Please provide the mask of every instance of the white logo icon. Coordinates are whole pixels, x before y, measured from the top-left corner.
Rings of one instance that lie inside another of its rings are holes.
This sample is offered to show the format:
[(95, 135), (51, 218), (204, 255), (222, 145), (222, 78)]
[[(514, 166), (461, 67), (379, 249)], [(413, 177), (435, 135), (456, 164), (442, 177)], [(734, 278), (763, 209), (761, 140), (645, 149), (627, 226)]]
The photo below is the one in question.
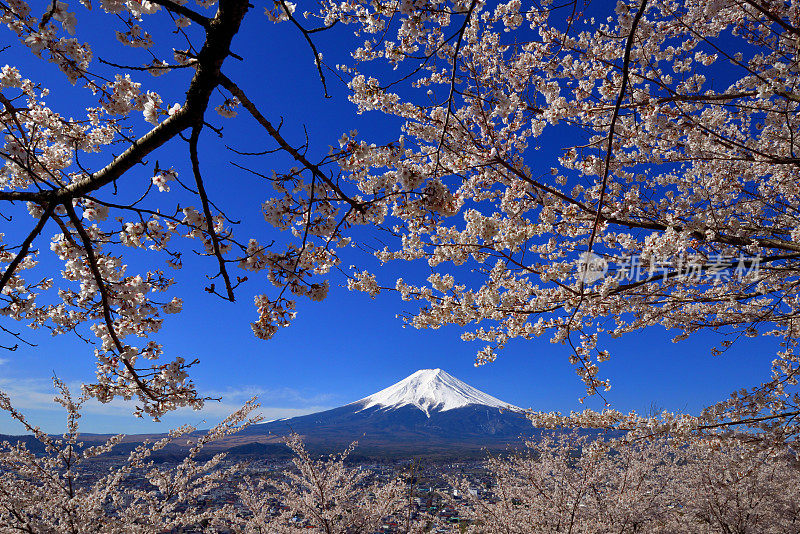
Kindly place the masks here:
[(603, 278), (608, 272), (609, 267), (607, 261), (601, 257), (591, 252), (583, 252), (576, 262), (576, 280), (582, 281), (585, 284), (591, 284)]

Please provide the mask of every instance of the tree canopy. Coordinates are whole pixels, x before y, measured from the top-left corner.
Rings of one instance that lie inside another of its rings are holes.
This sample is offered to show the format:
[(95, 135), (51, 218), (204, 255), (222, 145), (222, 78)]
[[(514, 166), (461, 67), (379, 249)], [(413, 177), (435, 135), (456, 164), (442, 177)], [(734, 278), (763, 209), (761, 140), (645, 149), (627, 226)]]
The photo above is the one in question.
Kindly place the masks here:
[[(719, 353), (740, 337), (778, 336), (782, 344), (770, 377), (693, 417), (664, 413), (660, 420), (615, 412), (539, 415), (538, 424), (574, 424), (688, 433), (747, 425), (770, 444), (798, 438), (798, 267), (800, 236), (797, 139), (799, 91), (800, 3), (774, 0), (619, 1), (614, 8), (577, 2), (369, 1), (321, 2), (310, 7), (279, 0), (263, 11), (244, 1), (102, 0), (98, 4), (0, 2), (8, 57), (27, 59), (1, 68), (3, 155), (0, 213), (15, 226), (1, 241), (3, 327), (9, 349), (20, 335), (10, 322), (96, 338), (97, 380), (84, 388), (99, 401), (137, 398), (140, 412), (156, 418), (179, 406), (201, 406), (204, 398), (189, 378), (191, 364), (148, 338), (183, 301), (170, 290), (177, 274), (152, 266), (136, 274), (127, 270), (135, 249), (181, 267), (181, 237), (195, 240), (214, 280), (205, 290), (233, 302), (240, 283), (263, 284), (252, 332), (265, 340), (293, 320), (296, 297), (324, 300), (344, 246), (359, 245), (358, 225), (379, 231), (386, 246), (376, 251), (377, 267), (346, 272), (349, 288), (366, 292), (394, 291), (420, 306), (403, 319), (418, 329), (459, 324), (465, 340), (485, 341), (476, 363), (492, 362), (511, 339), (546, 336), (571, 348), (570, 360), (591, 396), (610, 388), (599, 364), (611, 357), (601, 341), (660, 324), (682, 340), (705, 328), (723, 333)], [(381, 113), (403, 124), (390, 143), (377, 143), (345, 131), (326, 154), (312, 154), (308, 142), (284, 138), (281, 121), (266, 115), (256, 95), (227, 73), (230, 62), (247, 62), (247, 47), (235, 44), (242, 23), (252, 17), (268, 31), (276, 24), (292, 25), (314, 61), (322, 85), (345, 83), (358, 113)], [(269, 182), (276, 193), (263, 199), (264, 231), (242, 236), (234, 224), (240, 214), (226, 213), (206, 191), (209, 182), (250, 172)], [(243, 121), (255, 121), (273, 144), (247, 167), (233, 167), (229, 177), (204, 175), (200, 136), (219, 136), (216, 151)], [(77, 119), (51, 105), (49, 87), (65, 80), (38, 79), (37, 61), (53, 62), (88, 103)], [(353, 33), (358, 41), (346, 64), (328, 65), (316, 43), (321, 31)], [(398, 260), (427, 262), (433, 273), (425, 280), (386, 279), (379, 265)], [(189, 176), (150, 158), (163, 146), (183, 143)], [(295, 161), (294, 168), (273, 170), (269, 152), (283, 152)], [(174, 78), (165, 94), (147, 86), (150, 75)], [(80, 39), (84, 18), (106, 29)], [(180, 188), (193, 202), (170, 200), (169, 188)], [(134, 169), (142, 163), (153, 172), (144, 183)], [(114, 61), (94, 56), (128, 46)], [(213, 125), (211, 106), (224, 120), (224, 131)], [(60, 272), (42, 257), (52, 253), (63, 266)]]

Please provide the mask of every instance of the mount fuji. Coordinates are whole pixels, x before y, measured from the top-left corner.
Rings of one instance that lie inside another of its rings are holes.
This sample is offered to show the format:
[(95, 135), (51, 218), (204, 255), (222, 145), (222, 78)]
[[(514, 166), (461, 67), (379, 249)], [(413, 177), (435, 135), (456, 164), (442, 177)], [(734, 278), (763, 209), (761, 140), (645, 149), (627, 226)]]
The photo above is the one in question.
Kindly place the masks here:
[[(359, 442), (351, 459), (407, 459), (411, 458), (446, 459), (485, 458), (487, 452), (500, 452), (522, 447), (525, 438), (536, 438), (549, 431), (534, 428), (519, 408), (480, 391), (440, 369), (422, 369), (389, 387), (347, 405), (313, 414), (252, 425), (236, 433), (209, 444), (201, 456), (227, 451), (231, 457), (290, 457), (291, 453), (283, 439), (294, 431), (302, 436), (308, 450), (315, 454), (339, 453), (354, 441)], [(140, 434), (127, 436), (110, 454), (124, 456), (145, 439), (159, 439), (165, 435)], [(187, 446), (174, 443), (154, 455), (153, 459), (179, 461), (185, 457)], [(35, 452), (43, 452), (42, 445), (31, 436), (0, 436), (0, 440), (23, 441)], [(104, 442), (110, 435), (84, 435), (81, 440), (88, 446)], [(597, 430), (581, 429), (578, 433), (597, 435)], [(203, 430), (193, 434), (204, 435)]]
[(247, 454), (268, 453), (290, 432), (301, 434), (308, 448), (317, 452), (339, 451), (354, 441), (358, 441), (357, 454), (370, 457), (380, 456), (385, 457), (433, 456), (446, 457), (485, 456), (486, 450), (502, 450), (522, 445), (522, 438), (529, 438), (539, 434), (517, 407), (502, 401), (471, 386), (440, 369), (422, 369), (389, 387), (347, 405), (318, 413), (254, 425), (235, 435), (240, 439), (246, 436), (258, 439), (234, 448), (231, 452)]
[(446, 372), (441, 369), (422, 369), (397, 383), (387, 388), (353, 403), (350, 405), (362, 406), (361, 411), (377, 406), (385, 410), (392, 410), (407, 406), (413, 406), (424, 412), (429, 419), (431, 412), (442, 412), (461, 408), (472, 405), (484, 406), (501, 409), (513, 409), (519, 411), (519, 408), (504, 402), (476, 389)]

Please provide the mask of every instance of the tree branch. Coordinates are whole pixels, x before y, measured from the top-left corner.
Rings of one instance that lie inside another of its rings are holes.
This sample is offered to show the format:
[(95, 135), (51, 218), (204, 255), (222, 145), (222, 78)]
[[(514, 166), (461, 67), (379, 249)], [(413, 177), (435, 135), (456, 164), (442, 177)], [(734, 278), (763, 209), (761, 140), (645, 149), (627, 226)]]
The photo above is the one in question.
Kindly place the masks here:
[(285, 140), (277, 129), (264, 117), (253, 103), (236, 84), (223, 74), (220, 74), (220, 84), (238, 98), (241, 103), (256, 120), (260, 124), (265, 128), (270, 135), (280, 146), (284, 150), (293, 156), (295, 160), (301, 163), (317, 177), (330, 187), (345, 201), (360, 213), (364, 213), (365, 209), (363, 205), (347, 196), (318, 166), (312, 163), (302, 154)]
[(246, 0), (221, 0), (216, 16), (208, 22), (207, 38), (201, 50), (197, 55), (196, 71), (188, 90), (185, 104), (181, 109), (156, 126), (146, 134), (133, 142), (123, 153), (116, 157), (105, 167), (89, 176), (58, 189), (38, 192), (22, 191), (8, 191), (0, 192), (0, 200), (19, 200), (62, 203), (69, 199), (82, 196), (112, 182), (120, 177), (149, 154), (176, 136), (186, 128), (202, 122), (212, 92), (219, 83), (220, 69), (224, 60), (230, 53), (230, 46), (233, 38), (238, 31), (242, 20), (250, 5)]
[(168, 10), (185, 17), (207, 29), (209, 28), (211, 19), (200, 14), (190, 9), (171, 0), (150, 0), (154, 3), (163, 6)]
[(637, 26), (646, 8), (647, 0), (642, 0), (640, 7), (635, 16), (632, 22), (631, 28), (626, 42), (623, 60), (621, 85), (616, 103), (613, 112), (609, 129), (605, 159), (604, 164), (604, 174), (602, 180), (600, 195), (597, 205), (595, 219), (591, 232), (586, 252), (591, 253), (598, 229), (602, 221), (602, 208), (607, 188), (607, 184), (612, 153), (612, 149), (614, 130), (621, 106), (625, 96), (629, 77), (630, 61), (630, 56)]
[(754, 8), (758, 11), (763, 14), (769, 19), (778, 24), (787, 31), (795, 35), (800, 36), (800, 29), (796, 28), (792, 26), (782, 19), (755, 1), (753, 0), (744, 0), (744, 2)]
[(199, 196), (201, 200), (206, 221), (206, 230), (209, 234), (212, 243), (214, 254), (218, 261), (220, 271), (218, 272), (223, 278), (225, 284), (227, 295), (227, 300), (234, 302), (235, 298), (229, 275), (226, 268), (219, 241), (219, 237), (215, 229), (208, 198), (200, 171), (197, 147), (201, 126), (194, 126), (189, 142), (190, 158)]
[(0, 279), (0, 295), (18, 266), (28, 254), (30, 246), (35, 238), (39, 235), (55, 209), (53, 204), (48, 204), (45, 209), (34, 228), (25, 239), (22, 244), (19, 252), (11, 262)]
[(129, 360), (123, 355), (125, 348), (118, 336), (114, 327), (108, 290), (99, 270), (91, 239), (74, 210), (70, 201), (63, 204), (74, 227), (81, 239), (86, 256), (88, 265), (96, 282), (101, 298), (101, 304), (104, 321), (110, 335), (119, 354), (120, 359), (141, 391), (150, 399), (156, 401), (161, 399), (144, 383)]

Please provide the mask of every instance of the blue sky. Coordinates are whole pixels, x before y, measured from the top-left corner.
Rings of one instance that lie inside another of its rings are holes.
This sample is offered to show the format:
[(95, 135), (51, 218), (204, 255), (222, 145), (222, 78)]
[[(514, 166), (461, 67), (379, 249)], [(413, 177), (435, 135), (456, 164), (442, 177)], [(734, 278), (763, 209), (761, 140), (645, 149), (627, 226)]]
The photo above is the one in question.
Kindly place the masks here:
[[(511, 343), (494, 363), (475, 369), (474, 356), (480, 345), (461, 342), (457, 328), (419, 331), (403, 327), (396, 314), (414, 309), (395, 295), (379, 295), (374, 301), (364, 294), (347, 292), (343, 278), (334, 274), (329, 298), (321, 303), (300, 300), (296, 322), (269, 341), (256, 340), (248, 324), (255, 319), (253, 295), (269, 288), (265, 279), (256, 277), (240, 289), (235, 305), (203, 292), (214, 264), (186, 254), (186, 268), (174, 274), (179, 282), (170, 293), (185, 298), (184, 313), (169, 317), (158, 337), (170, 354), (201, 359), (192, 376), (202, 394), (223, 397), (222, 403), (209, 403), (204, 412), (180, 411), (158, 423), (131, 417), (131, 405), (88, 403), (81, 427), (88, 432), (153, 432), (188, 423), (203, 427), (212, 424), (257, 393), (266, 419), (309, 413), (351, 402), (387, 386), (422, 368), (440, 368), (498, 398), (524, 408), (567, 411), (584, 407), (577, 401), (585, 389), (567, 361), (569, 348), (543, 340)], [(743, 339), (720, 358), (709, 355), (718, 336), (707, 332), (674, 345), (665, 329), (656, 328), (600, 343), (612, 352), (612, 360), (601, 366), (601, 374), (613, 381), (608, 397), (615, 409), (644, 410), (652, 404), (668, 409), (694, 412), (739, 388), (749, 386), (768, 374), (776, 344), (770, 339)], [(274, 123), (285, 118), (284, 136), (295, 141), (302, 140), (302, 124), (307, 126), (312, 145), (310, 155), (323, 156), (345, 130), (358, 129), (362, 138), (381, 144), (397, 138), (398, 124), (376, 115), (357, 116), (332, 74), (328, 78), (333, 99), (324, 100), (310, 52), (288, 24), (271, 25), (258, 7), (250, 13), (234, 47), (246, 62), (227, 61), (224, 71), (241, 85)], [(33, 422), (49, 432), (64, 430), (64, 415), (52, 402), (53, 391), (49, 376), (56, 374), (75, 388), (94, 377), (91, 347), (71, 336), (52, 338), (43, 332), (30, 332), (22, 325), (1, 323), (21, 331), (38, 346), (0, 354), (0, 387)], [(209, 193), (232, 217), (242, 219), (242, 236), (250, 233), (266, 242), (276, 236), (260, 216), (259, 207), (270, 187), (226, 164), (232, 157), (209, 130), (202, 141), (201, 163)], [(226, 126), (224, 143), (254, 151), (275, 146), (240, 112), (239, 118), (227, 122), (210, 115), (213, 124)], [(344, 62), (348, 38), (345, 30), (319, 35), (318, 44), (329, 64)], [(181, 100), (181, 73), (154, 79), (136, 72), (131, 77), (155, 85), (169, 103)], [(186, 148), (176, 142), (156, 154), (163, 168), (173, 164), (188, 177)], [(77, 106), (81, 102), (71, 88), (53, 81), (52, 106)], [(49, 84), (57, 75), (55, 69), (22, 59), (27, 75)], [(78, 37), (100, 39), (112, 29), (97, 23), (82, 25), (79, 18)], [(139, 188), (151, 178), (146, 170), (132, 171), (121, 187)], [(287, 168), (285, 158), (253, 160), (259, 171)], [(422, 274), (428, 266), (390, 265), (392, 274)], [(544, 173), (553, 164), (546, 156), (560, 146), (556, 135), (541, 154)], [(0, 414), (0, 433), (21, 433), (21, 427)], [(354, 255), (342, 265), (374, 266), (370, 256)], [(138, 254), (126, 258), (132, 267), (141, 266), (145, 256)], [(37, 245), (46, 250), (51, 228)], [(177, 191), (163, 205), (182, 200)], [(585, 406), (601, 408), (600, 402), (589, 400)], [(147, 126), (136, 117), (139, 132)], [(130, 51), (124, 57), (143, 59)], [(3, 229), (12, 236), (15, 228)], [(43, 268), (54, 265), (45, 259)]]

